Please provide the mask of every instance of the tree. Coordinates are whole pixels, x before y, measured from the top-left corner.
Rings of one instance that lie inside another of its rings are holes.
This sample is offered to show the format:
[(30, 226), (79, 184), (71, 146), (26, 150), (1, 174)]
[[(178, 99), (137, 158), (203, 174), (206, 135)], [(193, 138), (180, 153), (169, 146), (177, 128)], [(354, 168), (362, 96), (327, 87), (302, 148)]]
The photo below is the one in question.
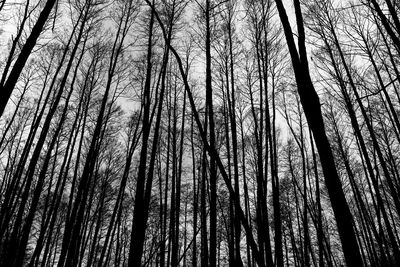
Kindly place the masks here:
[(309, 72), (307, 54), (305, 44), (305, 34), (301, 9), (299, 1), (295, 0), (294, 3), (298, 34), (298, 49), (296, 47), (289, 21), (284, 7), (282, 1), (276, 0), (277, 7), (284, 30), (288, 46), (292, 61), (293, 69), (295, 73), (299, 96), (309, 125), (313, 133), (323, 169), (325, 181), (331, 200), (332, 207), (333, 207), (347, 265), (353, 265), (362, 266), (363, 264), (353, 225), (352, 216), (345, 198), (338, 173), (337, 172), (333, 156), (329, 142), (325, 132), (323, 118), (321, 112), (319, 99), (312, 82)]
[(395, 266), (399, 260), (399, 224), (400, 158), (399, 93), (398, 3), (394, 1), (294, 1), (287, 13), (282, 1), (259, 0), (199, 1), (164, 0), (160, 1), (91, 0), (54, 2), (39, 34), (23, 65), (16, 64), (49, 0), (31, 0), (22, 2), (0, 1), (0, 17), (5, 26), (1, 34), (0, 44), (3, 48), (0, 84), (5, 84), (14, 70), (16, 82), (8, 100), (7, 111), (0, 118), (0, 264), (8, 266), (195, 266), (199, 265), (270, 266)]
[[(13, 55), (16, 42), (17, 42), (22, 31), (23, 23), (21, 28), (19, 34), (15, 40), (12, 50), (10, 51), (10, 55), (9, 60), (5, 69), (3, 73), (1, 82), (0, 87), (1, 94), (0, 101), (0, 116), (3, 115), (4, 110), (17, 82), (20, 75), (43, 29), (45, 24), (47, 21), (52, 10), (56, 0), (47, 0), (32, 30), (14, 64), (10, 72), (8, 74), (8, 69), (11, 63), (10, 59), (11, 59)], [(26, 12), (27, 12), (29, 1), (27, 3)], [(3, 0), (2, 7), (6, 3)]]

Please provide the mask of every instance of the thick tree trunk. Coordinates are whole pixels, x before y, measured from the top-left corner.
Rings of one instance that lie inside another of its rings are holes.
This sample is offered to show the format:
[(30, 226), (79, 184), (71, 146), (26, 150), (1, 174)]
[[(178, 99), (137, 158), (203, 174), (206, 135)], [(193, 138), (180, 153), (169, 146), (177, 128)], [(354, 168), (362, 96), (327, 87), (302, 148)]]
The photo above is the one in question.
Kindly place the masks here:
[(17, 59), (15, 62), (13, 67), (9, 74), (7, 79), (4, 83), (0, 85), (0, 118), (3, 113), (14, 88), (23, 69), (40, 35), (47, 20), (56, 1), (57, 0), (47, 0), (47, 1), (36, 22)]
[(319, 98), (313, 86), (308, 68), (307, 55), (305, 45), (305, 36), (299, 0), (294, 0), (296, 15), (297, 27), (299, 31), (299, 54), (298, 54), (290, 24), (285, 9), (281, 0), (275, 0), (284, 30), (292, 61), (293, 68), (295, 73), (299, 96), (309, 125), (313, 133), (320, 158), (326, 184), (337, 224), (338, 229), (346, 262), (348, 266), (363, 266), (363, 262), (361, 256), (353, 224), (352, 216), (343, 191), (342, 186), (335, 164), (333, 155), (325, 130), (324, 122), (322, 116)]

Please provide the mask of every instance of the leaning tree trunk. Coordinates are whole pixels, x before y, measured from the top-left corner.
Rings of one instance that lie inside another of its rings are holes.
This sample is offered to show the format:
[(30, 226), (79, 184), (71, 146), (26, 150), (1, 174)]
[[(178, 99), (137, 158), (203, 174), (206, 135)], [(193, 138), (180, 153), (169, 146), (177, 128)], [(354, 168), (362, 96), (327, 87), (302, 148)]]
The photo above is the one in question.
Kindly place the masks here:
[(316, 145), (320, 158), (326, 184), (337, 224), (338, 229), (346, 262), (348, 266), (364, 266), (357, 241), (355, 230), (353, 227), (353, 219), (343, 191), (341, 182), (336, 167), (331, 147), (326, 134), (319, 98), (312, 83), (308, 66), (307, 54), (305, 44), (305, 35), (300, 4), (299, 0), (294, 0), (295, 9), (298, 33), (298, 53), (295, 43), (291, 27), (285, 9), (281, 0), (275, 0), (283, 27), (291, 57), (300, 99), (309, 125), (314, 135)]

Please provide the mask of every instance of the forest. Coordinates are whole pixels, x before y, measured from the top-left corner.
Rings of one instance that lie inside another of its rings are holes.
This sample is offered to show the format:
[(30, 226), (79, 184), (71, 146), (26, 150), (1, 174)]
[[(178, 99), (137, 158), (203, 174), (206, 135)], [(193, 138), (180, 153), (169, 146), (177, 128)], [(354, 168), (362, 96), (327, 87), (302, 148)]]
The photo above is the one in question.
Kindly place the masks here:
[(0, 0), (0, 267), (145, 266), (248, 266), (273, 267), (400, 266), (400, 0), (34, 0)]

